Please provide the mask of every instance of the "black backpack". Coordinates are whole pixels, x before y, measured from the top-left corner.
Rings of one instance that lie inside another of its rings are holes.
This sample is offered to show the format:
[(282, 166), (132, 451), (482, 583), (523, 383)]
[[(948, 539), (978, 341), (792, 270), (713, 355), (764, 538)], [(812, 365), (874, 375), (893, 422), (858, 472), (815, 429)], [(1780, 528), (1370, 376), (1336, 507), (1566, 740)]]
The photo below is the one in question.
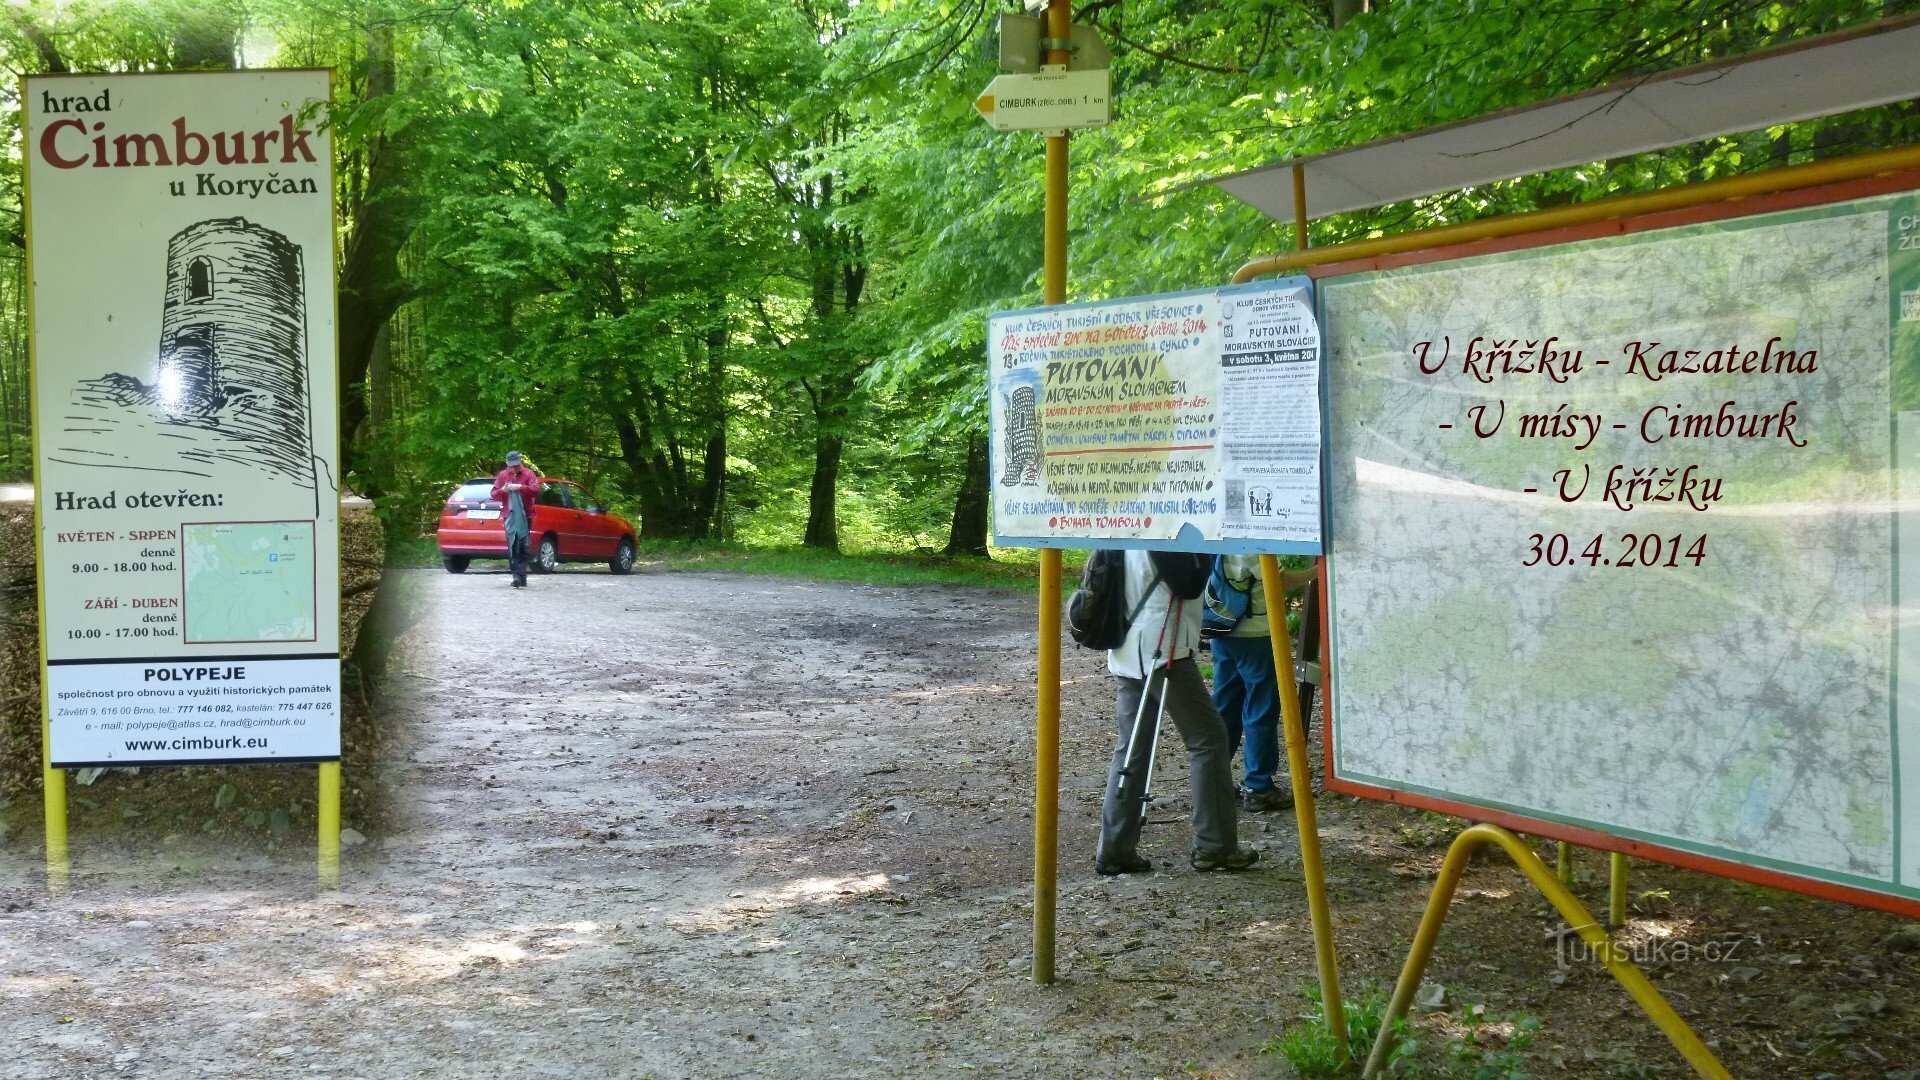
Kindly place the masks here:
[(1126, 639), (1128, 628), (1160, 582), (1158, 569), (1132, 612), (1125, 611), (1125, 552), (1117, 549), (1097, 549), (1091, 553), (1084, 565), (1080, 585), (1067, 601), (1066, 618), (1068, 632), (1077, 645), (1094, 650), (1107, 650), (1119, 647)]

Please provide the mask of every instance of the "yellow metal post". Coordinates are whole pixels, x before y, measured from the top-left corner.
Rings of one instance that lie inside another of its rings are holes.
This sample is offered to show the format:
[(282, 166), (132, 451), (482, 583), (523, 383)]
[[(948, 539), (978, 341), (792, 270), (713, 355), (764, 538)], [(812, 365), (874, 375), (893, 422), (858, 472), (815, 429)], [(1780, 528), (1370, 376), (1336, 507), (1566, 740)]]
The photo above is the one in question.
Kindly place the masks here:
[(1609, 929), (1617, 929), (1626, 925), (1627, 917), (1629, 884), (1628, 879), (1628, 860), (1625, 854), (1615, 852), (1610, 855)]
[[(1297, 695), (1283, 690), (1279, 694), (1287, 754), (1309, 910), (1326, 1020), (1338, 1045), (1350, 1058), (1352, 1051), (1348, 1045), (1321, 848), (1309, 770), (1306, 737)], [(1270, 637), (1276, 672), (1288, 674), (1280, 685), (1286, 686), (1294, 669), (1292, 642), (1286, 628), (1282, 573), (1275, 555), (1261, 556), (1263, 590), (1270, 626)]]
[[(1347, 1035), (1321, 848), (1309, 769), (1308, 752), (1300, 695), (1295, 691), (1296, 669), (1291, 636), (1287, 625), (1282, 572), (1275, 555), (1261, 555), (1262, 584), (1279, 693), (1285, 744), (1325, 1018), (1336, 1043), (1348, 1058), (1353, 1057)], [(1296, 164), (1292, 171), (1295, 218), (1295, 245), (1305, 251), (1309, 240), (1304, 169)]]
[[(1067, 220), (1069, 135), (1064, 132), (1046, 137), (1046, 192), (1044, 218), (1044, 303), (1051, 305), (1066, 303)], [(1047, 34), (1056, 43), (1067, 41), (1071, 34), (1070, 0), (1049, 0)], [(1064, 47), (1048, 50), (1046, 65), (1065, 67), (1071, 55)]]
[(1307, 213), (1306, 192), (1304, 166), (1296, 163), (1291, 170), (1293, 189), (1293, 202), (1295, 214), (1295, 251), (1306, 251), (1309, 247), (1309, 219)]
[[(1038, 665), (1034, 858), (1035, 894), (1034, 899), (1032, 981), (1050, 985), (1055, 979), (1055, 927), (1058, 863), (1058, 799), (1060, 756), (1060, 678), (1062, 557), (1058, 548), (1041, 551)], [(1068, 136), (1064, 133), (1046, 138), (1043, 299), (1048, 306), (1066, 302), (1068, 167)], [(1049, 0), (1046, 36), (1065, 42), (1071, 35), (1070, 0)], [(1066, 65), (1070, 55), (1065, 49), (1049, 49), (1047, 64)]]
[(1573, 847), (1570, 843), (1563, 841), (1557, 843), (1557, 879), (1561, 884), (1569, 886), (1573, 885), (1574, 870)]
[[(41, 424), (37, 422), (37, 396), (33, 397), (36, 420), (30, 427), (32, 455), (34, 555), (35, 559), (39, 686), (41, 690), (43, 813), (48, 890), (57, 893), (66, 890), (70, 877), (66, 780), (64, 771), (51, 767), (51, 702), (46, 696), (48, 662), (47, 610), (45, 536), (40, 468), (40, 442)], [(26, 300), (30, 396), (36, 395), (39, 381), (37, 337), (31, 284), (37, 280), (34, 270), (33, 230), (27, 226), (31, 219), (31, 168), (22, 167), (22, 226), (25, 255), (25, 278), (30, 292)], [(26, 80), (23, 75), (16, 83), (21, 100), (26, 100)]]
[(1034, 832), (1034, 863), (1035, 885), (1032, 978), (1037, 984), (1053, 983), (1058, 857), (1058, 801), (1060, 750), (1059, 700), (1060, 686), (1062, 559), (1059, 549), (1045, 549), (1041, 552), (1038, 678), (1038, 728), (1036, 744), (1036, 806)]
[(338, 889), (340, 873), (341, 802), (341, 767), (339, 761), (319, 763), (319, 776), (317, 810), (318, 824), (318, 881), (322, 889)]
[(68, 815), (65, 771), (51, 767), (50, 722), (44, 707), (42, 717), (42, 773), (47, 882), (51, 892), (63, 892), (69, 883), (70, 871), (68, 840)]
[(1572, 932), (1579, 935), (1700, 1076), (1716, 1080), (1730, 1080), (1732, 1076), (1623, 951), (1616, 951), (1609, 936), (1574, 895), (1563, 886), (1527, 844), (1506, 829), (1480, 823), (1463, 830), (1448, 851), (1362, 1077), (1377, 1077), (1394, 1044), (1394, 1028), (1406, 1017), (1437, 940), (1455, 890), (1473, 853), (1490, 843), (1500, 846), (1567, 922)]

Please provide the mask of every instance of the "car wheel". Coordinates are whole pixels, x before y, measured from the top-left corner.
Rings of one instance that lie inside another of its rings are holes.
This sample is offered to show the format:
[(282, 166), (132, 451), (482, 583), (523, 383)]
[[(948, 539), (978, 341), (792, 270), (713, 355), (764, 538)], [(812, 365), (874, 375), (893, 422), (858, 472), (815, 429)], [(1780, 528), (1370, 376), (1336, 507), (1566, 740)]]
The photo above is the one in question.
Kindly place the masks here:
[(610, 569), (613, 574), (620, 575), (627, 574), (632, 571), (635, 560), (635, 549), (633, 541), (627, 538), (622, 538), (615, 555), (610, 561)]
[(544, 573), (551, 573), (558, 569), (560, 561), (560, 556), (557, 543), (557, 538), (552, 535), (546, 535), (541, 540), (536, 553), (535, 570)]
[(470, 558), (461, 556), (442, 556), (443, 566), (447, 572), (457, 574), (464, 573), (470, 565)]

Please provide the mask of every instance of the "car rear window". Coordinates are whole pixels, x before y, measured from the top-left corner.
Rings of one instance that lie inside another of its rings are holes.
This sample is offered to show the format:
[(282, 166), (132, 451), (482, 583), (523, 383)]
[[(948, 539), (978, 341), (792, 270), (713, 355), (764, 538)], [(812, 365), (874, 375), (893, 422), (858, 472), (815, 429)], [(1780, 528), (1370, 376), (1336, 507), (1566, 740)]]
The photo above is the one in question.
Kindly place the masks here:
[(475, 479), (462, 484), (447, 498), (448, 503), (480, 502), (489, 501), (493, 481), (489, 479)]

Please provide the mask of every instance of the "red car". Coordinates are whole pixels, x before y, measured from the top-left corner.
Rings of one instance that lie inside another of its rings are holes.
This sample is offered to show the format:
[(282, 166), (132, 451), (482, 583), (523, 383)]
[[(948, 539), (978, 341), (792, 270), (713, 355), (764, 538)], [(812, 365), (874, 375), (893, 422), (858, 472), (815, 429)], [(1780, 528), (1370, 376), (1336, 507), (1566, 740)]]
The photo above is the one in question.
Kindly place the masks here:
[[(562, 562), (606, 561), (614, 574), (631, 573), (636, 555), (636, 528), (624, 519), (606, 512), (587, 490), (567, 479), (543, 477), (531, 520), (531, 540), (534, 546), (533, 569), (550, 573)], [(437, 543), (446, 571), (464, 573), (473, 559), (507, 559), (503, 504), (491, 498), (493, 478), (485, 477), (463, 482), (448, 498), (437, 525)]]

